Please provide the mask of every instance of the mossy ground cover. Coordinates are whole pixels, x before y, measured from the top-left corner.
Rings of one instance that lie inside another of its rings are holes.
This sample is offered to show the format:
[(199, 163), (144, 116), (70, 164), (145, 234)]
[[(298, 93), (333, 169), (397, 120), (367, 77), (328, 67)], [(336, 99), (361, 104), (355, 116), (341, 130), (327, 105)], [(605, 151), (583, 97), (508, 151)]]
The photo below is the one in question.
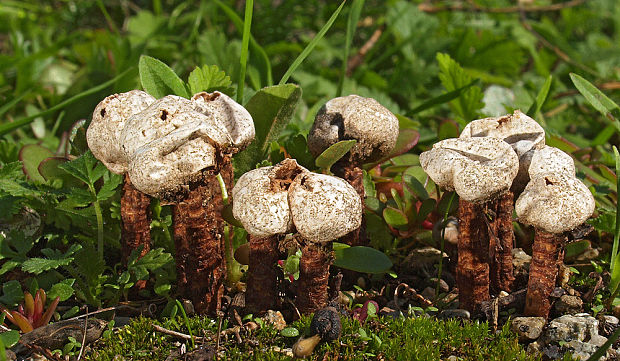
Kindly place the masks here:
[[(356, 360), (444, 360), (453, 355), (460, 360), (541, 360), (540, 355), (527, 354), (507, 325), (499, 331), (492, 331), (486, 323), (454, 320), (438, 320), (428, 317), (373, 318), (362, 325), (357, 321), (347, 317), (342, 317), (343, 329), (340, 339), (336, 342), (320, 344), (309, 359), (316, 360), (333, 359)], [(122, 355), (122, 360), (165, 360), (171, 352), (180, 348), (180, 341), (190, 352), (191, 342), (155, 331), (153, 325), (159, 325), (167, 329), (188, 334), (188, 329), (181, 318), (161, 321), (138, 317), (128, 325), (108, 333), (94, 345), (91, 351), (86, 354), (85, 360), (119, 360), (118, 355)], [(290, 360), (284, 349), (290, 348), (299, 337), (286, 337), (268, 324), (254, 331), (240, 330), (241, 344), (233, 334), (220, 338), (219, 358), (229, 360)], [(189, 319), (189, 325), (195, 335), (206, 337), (209, 341), (196, 343), (196, 347), (215, 348), (218, 323), (213, 319), (195, 317)], [(307, 331), (311, 320), (308, 316), (287, 326), (297, 328), (303, 336)], [(568, 355), (563, 359), (571, 360)]]

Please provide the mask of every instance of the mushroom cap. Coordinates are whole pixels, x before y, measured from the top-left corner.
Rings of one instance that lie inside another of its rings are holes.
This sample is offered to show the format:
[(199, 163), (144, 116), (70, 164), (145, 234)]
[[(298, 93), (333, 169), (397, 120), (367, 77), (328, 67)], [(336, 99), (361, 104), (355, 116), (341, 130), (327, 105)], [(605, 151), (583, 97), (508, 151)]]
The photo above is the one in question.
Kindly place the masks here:
[(315, 312), (311, 321), (310, 328), (310, 333), (319, 335), (322, 341), (329, 342), (338, 339), (340, 336), (342, 328), (340, 319), (340, 315), (336, 308), (330, 306), (320, 309)]
[(441, 187), (450, 190), (455, 190), (462, 199), (474, 203), (485, 202), (506, 191), (510, 188), (512, 182), (518, 171), (519, 164), (517, 155), (509, 144), (500, 139), (489, 137), (479, 138), (454, 138), (441, 141), (435, 144), (431, 150), (424, 152), (420, 155), (420, 162), (425, 171), (434, 182)]
[(340, 141), (354, 139), (358, 141), (350, 151), (352, 161), (365, 162), (377, 160), (389, 154), (395, 146), (399, 131), (399, 123), (396, 116), (374, 99), (362, 97), (354, 95), (330, 99), (319, 111), (308, 136), (308, 147), (315, 157), (319, 155), (330, 146)]
[(298, 174), (289, 189), (289, 201), (293, 222), (299, 234), (309, 241), (316, 243), (324, 243), (332, 241), (360, 227), (361, 223), (363, 206), (360, 197), (353, 187), (346, 181), (337, 177), (309, 172)]
[(241, 105), (225, 94), (216, 91), (212, 93), (201, 92), (194, 95), (191, 100), (194, 104), (197, 111), (206, 115), (214, 117), (228, 132), (232, 141), (232, 146), (231, 153), (235, 153), (246, 148), (255, 139), (255, 131), (253, 119), (248, 111)]
[(203, 136), (210, 138), (214, 145), (221, 149), (229, 147), (232, 142), (225, 128), (215, 121), (215, 117), (202, 114), (194, 110), (194, 103), (187, 99), (172, 95), (168, 95), (156, 101), (141, 112), (133, 115), (127, 120), (121, 135), (121, 143), (127, 157), (130, 160), (138, 148), (172, 133), (190, 123), (204, 131)]
[(167, 199), (168, 195), (176, 193), (182, 186), (201, 177), (205, 169), (218, 167), (218, 146), (214, 144), (210, 136), (212, 130), (208, 124), (199, 119), (195, 119), (182, 125), (177, 129), (140, 147), (134, 152), (129, 164), (128, 173), (133, 184), (140, 191), (152, 196)]
[(249, 234), (258, 237), (264, 237), (291, 232), (293, 228), (293, 222), (288, 201), (288, 187), (296, 176), (309, 170), (302, 167), (293, 159), (287, 159), (274, 166), (258, 168), (250, 171), (242, 175), (232, 190), (233, 202), (233, 215), (244, 227)]
[(558, 174), (565, 174), (571, 177), (575, 177), (576, 171), (573, 158), (568, 154), (555, 147), (545, 146), (546, 147), (534, 151), (531, 160), (528, 172), (530, 178), (534, 178), (543, 173)]
[(111, 95), (102, 100), (96, 107), (93, 113), (92, 120), (88, 128), (86, 135), (88, 145), (94, 156), (98, 159), (113, 173), (122, 174), (127, 171), (128, 164), (128, 160), (121, 146), (120, 138), (121, 132), (125, 125), (126, 120), (131, 116), (142, 111), (155, 101), (156, 99), (150, 95), (140, 90), (133, 90), (129, 92)]
[(587, 187), (578, 179), (572, 176), (561, 173), (554, 174), (546, 173), (533, 177), (515, 203), (515, 209), (520, 222), (531, 225), (538, 229), (551, 233), (557, 234), (572, 230), (587, 220), (594, 213), (595, 203), (593, 196)]
[(513, 190), (518, 192), (523, 189), (529, 180), (528, 171), (533, 154), (536, 149), (542, 149), (545, 145), (545, 131), (536, 121), (519, 110), (515, 110), (513, 114), (509, 114), (502, 116), (474, 120), (467, 124), (461, 133), (460, 138), (483, 137), (489, 137), (500, 138), (511, 145), (519, 157), (519, 171), (513, 182)]

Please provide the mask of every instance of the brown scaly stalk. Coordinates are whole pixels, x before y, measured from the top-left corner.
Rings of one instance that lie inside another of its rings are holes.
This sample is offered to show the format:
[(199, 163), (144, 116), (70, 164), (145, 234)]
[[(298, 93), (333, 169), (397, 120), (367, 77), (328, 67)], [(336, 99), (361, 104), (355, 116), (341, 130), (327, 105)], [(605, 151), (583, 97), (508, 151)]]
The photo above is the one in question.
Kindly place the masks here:
[(218, 180), (213, 175), (205, 175), (200, 181), (191, 185), (188, 194), (174, 206), (174, 226), (178, 286), (181, 294), (192, 301), (196, 312), (203, 314), (215, 314), (220, 308), (221, 304), (220, 300), (224, 290), (223, 283), (226, 272), (226, 265), (224, 259), (221, 238), (221, 222), (218, 215), (221, 213), (222, 201)]
[(514, 194), (509, 191), (499, 197), (495, 202), (495, 212), (496, 216), (492, 223), (492, 228), (496, 237), (491, 237), (493, 242), (491, 270), (491, 289), (494, 294), (499, 294), (500, 291), (511, 292), (514, 279), (512, 257), (512, 252), (514, 241), (514, 234), (512, 220)]
[(558, 271), (558, 261), (561, 250), (566, 239), (564, 235), (550, 233), (536, 229), (532, 251), (533, 251), (528, 283), (528, 288), (526, 296), (525, 315), (548, 318), (551, 307), (551, 303), (549, 297), (555, 287), (555, 283)]
[(300, 275), (298, 280), (297, 295), (295, 304), (302, 314), (308, 314), (326, 306), (327, 302), (327, 289), (330, 264), (332, 263), (331, 246), (331, 242), (325, 245), (315, 244), (307, 244), (302, 247), (302, 256), (300, 260), (299, 269)]
[(129, 176), (125, 174), (124, 179), (124, 183), (121, 200), (122, 235), (121, 240), (121, 251), (122, 261), (125, 266), (132, 251), (142, 245), (144, 246), (141, 252), (140, 257), (144, 256), (151, 249), (150, 224), (151, 220), (149, 208), (151, 198), (146, 194), (139, 191), (132, 184)]
[(276, 285), (278, 271), (276, 265), (279, 258), (279, 254), (278, 245), (280, 237), (277, 235), (261, 238), (250, 235), (249, 246), (250, 244), (250, 260), (248, 274), (248, 279), (246, 297), (246, 306), (248, 311), (254, 313), (277, 308), (279, 299)]
[(458, 242), (457, 286), (459, 290), (459, 299), (460, 307), (468, 310), (473, 313), (476, 313), (481, 303), (490, 299), (489, 288), (489, 266), (488, 262), (489, 248), (489, 234), (484, 219), (484, 204), (474, 204), (461, 199), (459, 202), (459, 216), (460, 222)]

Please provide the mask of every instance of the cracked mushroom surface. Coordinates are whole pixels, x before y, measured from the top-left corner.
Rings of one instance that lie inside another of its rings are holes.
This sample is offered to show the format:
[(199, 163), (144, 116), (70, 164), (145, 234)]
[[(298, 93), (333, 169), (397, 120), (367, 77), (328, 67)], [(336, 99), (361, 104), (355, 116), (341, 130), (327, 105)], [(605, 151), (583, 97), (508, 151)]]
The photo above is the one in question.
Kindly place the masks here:
[(289, 201), (293, 222), (302, 240), (302, 255), (299, 266), (300, 274), (297, 287), (296, 307), (303, 313), (310, 313), (325, 306), (327, 302), (327, 291), (329, 268), (332, 261), (332, 241), (349, 233), (353, 230), (358, 229), (362, 221), (362, 202), (356, 190), (345, 180), (332, 176), (308, 172), (298, 175), (289, 189)]
[(494, 196), (502, 193), (509, 189), (518, 171), (519, 164), (517, 155), (509, 144), (500, 139), (488, 137), (489, 138), (454, 138), (441, 141), (435, 144), (431, 150), (424, 152), (420, 155), (420, 163), (431, 179), (439, 186), (448, 190), (455, 190), (461, 199), (474, 203), (485, 202)]
[(250, 171), (241, 176), (233, 189), (233, 216), (242, 224), (249, 235), (249, 265), (246, 298), (246, 308), (249, 312), (258, 313), (273, 309), (278, 306), (279, 300), (277, 285), (277, 262), (280, 258), (279, 243), (284, 235), (293, 231), (293, 222), (289, 206), (288, 195), (288, 190), (295, 177), (309, 171), (298, 165), (294, 159), (286, 159), (275, 166), (258, 168)]
[(128, 160), (121, 145), (121, 133), (128, 118), (137, 113), (141, 112), (156, 100), (154, 97), (140, 90), (133, 90), (125, 93), (115, 94), (107, 97), (98, 104), (93, 113), (92, 120), (88, 128), (86, 136), (88, 145), (94, 156), (98, 159), (112, 172), (118, 174), (124, 174), (127, 170), (128, 164)]
[(399, 132), (399, 123), (395, 115), (374, 99), (353, 95), (335, 98), (330, 100), (319, 110), (314, 123), (308, 136), (308, 147), (315, 157), (319, 155), (330, 146), (340, 141), (354, 139), (358, 141), (350, 152), (352, 159), (367, 162), (377, 160), (386, 155), (394, 148)]

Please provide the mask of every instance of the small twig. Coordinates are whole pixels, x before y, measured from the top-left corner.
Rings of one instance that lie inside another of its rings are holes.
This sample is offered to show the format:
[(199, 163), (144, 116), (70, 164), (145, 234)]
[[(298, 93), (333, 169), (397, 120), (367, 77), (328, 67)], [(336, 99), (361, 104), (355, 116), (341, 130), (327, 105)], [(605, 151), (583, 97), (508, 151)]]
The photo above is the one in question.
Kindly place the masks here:
[(400, 283), (396, 288), (394, 292), (394, 301), (398, 311), (402, 310), (398, 302), (399, 298), (399, 289), (404, 288), (403, 292), (407, 292), (411, 293), (411, 298), (413, 298), (419, 302), (426, 307), (434, 305), (433, 303), (421, 295), (417, 293), (417, 291), (405, 283)]
[(348, 60), (346, 73), (349, 77), (357, 67), (362, 64), (364, 58), (369, 51), (374, 47), (381, 36), (386, 26), (382, 25), (377, 29), (375, 31), (363, 46), (359, 50), (357, 54)]
[(167, 329), (158, 325), (152, 325), (155, 330), (161, 333), (162, 333), (179, 338), (186, 340), (190, 340), (193, 338), (197, 341), (202, 341), (206, 339), (205, 337), (190, 336), (190, 335), (175, 331)]
[(79, 354), (78, 353), (77, 361), (81, 360), (86, 341), (86, 337), (88, 324), (88, 307), (87, 310), (87, 315), (84, 322), (84, 329), (83, 334), (82, 341)]
[(219, 320), (218, 324), (218, 328), (216, 340), (216, 353), (218, 353), (219, 352), (221, 336), (221, 330), (222, 326), (223, 318), (222, 316), (218, 315)]
[(542, 6), (516, 6), (497, 8), (484, 7), (476, 4), (472, 1), (468, 1), (469, 6), (462, 4), (457, 4), (438, 7), (426, 3), (418, 4), (418, 10), (428, 13), (433, 13), (450, 11), (473, 12), (498, 13), (515, 13), (523, 11), (526, 12), (542, 12), (557, 11), (566, 8), (578, 6), (586, 2), (588, 0), (572, 0), (566, 2)]

